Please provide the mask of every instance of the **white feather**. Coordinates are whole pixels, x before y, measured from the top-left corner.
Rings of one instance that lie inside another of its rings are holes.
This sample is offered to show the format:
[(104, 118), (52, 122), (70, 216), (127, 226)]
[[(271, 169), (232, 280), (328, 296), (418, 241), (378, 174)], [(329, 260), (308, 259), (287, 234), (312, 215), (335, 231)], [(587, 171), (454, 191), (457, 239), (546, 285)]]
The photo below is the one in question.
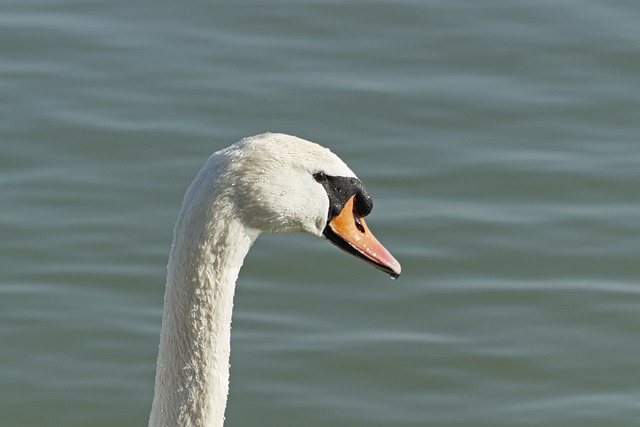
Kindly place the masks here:
[(356, 176), (341, 160), (327, 149), (308, 141), (288, 135), (268, 133), (247, 138), (212, 155), (188, 189), (174, 231), (174, 241), (169, 259), (163, 319), (156, 373), (155, 391), (149, 427), (199, 426), (222, 427), (228, 392), (231, 317), (236, 280), (244, 258), (260, 232), (280, 233), (302, 231), (321, 236), (326, 225), (329, 202), (326, 191), (313, 178), (313, 174), (320, 171), (337, 176)]

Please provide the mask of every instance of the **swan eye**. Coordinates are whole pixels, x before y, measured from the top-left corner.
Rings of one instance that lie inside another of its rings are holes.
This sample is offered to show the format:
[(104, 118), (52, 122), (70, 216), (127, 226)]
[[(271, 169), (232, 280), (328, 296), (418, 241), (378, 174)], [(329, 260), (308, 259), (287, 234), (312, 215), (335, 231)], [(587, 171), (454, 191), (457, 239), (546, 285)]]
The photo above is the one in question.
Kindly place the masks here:
[(327, 180), (327, 178), (324, 172), (320, 171), (313, 174), (313, 178), (314, 178), (316, 182), (320, 183), (328, 181)]

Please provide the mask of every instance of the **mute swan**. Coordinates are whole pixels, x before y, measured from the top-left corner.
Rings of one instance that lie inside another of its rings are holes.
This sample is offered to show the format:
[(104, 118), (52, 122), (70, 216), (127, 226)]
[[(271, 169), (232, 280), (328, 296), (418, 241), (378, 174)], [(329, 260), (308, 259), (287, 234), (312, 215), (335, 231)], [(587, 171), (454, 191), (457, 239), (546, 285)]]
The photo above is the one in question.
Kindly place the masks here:
[(343, 162), (329, 150), (309, 141), (283, 134), (266, 133), (244, 139), (212, 155), (187, 190), (174, 231), (174, 241), (170, 252), (153, 403), (149, 423), (150, 427), (200, 426), (223, 427), (229, 379), (230, 331), (235, 283), (244, 258), (260, 232), (284, 233), (304, 231), (319, 237), (324, 236), (342, 249), (359, 257), (396, 278), (401, 272), (401, 266), (370, 232), (363, 219), (372, 209), (372, 202), (363, 185)]

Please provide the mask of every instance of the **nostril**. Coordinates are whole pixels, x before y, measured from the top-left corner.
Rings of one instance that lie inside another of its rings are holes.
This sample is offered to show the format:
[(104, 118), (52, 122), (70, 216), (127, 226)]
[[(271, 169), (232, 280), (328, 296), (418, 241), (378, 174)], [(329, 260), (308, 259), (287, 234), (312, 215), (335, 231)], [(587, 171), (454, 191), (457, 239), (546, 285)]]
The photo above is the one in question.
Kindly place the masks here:
[(365, 233), (365, 229), (357, 214), (354, 212), (353, 214), (356, 227), (361, 233)]

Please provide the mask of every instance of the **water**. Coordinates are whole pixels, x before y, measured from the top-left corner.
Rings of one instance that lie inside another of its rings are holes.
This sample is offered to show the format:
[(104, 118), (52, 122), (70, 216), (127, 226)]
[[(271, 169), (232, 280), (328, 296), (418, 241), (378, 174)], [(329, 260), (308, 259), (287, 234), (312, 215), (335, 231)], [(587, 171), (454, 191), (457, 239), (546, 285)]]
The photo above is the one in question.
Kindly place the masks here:
[(433, 1), (367, 2), (297, 1), (192, 3), (54, 0), (29, 2), (5, 0), (0, 18), (1, 127), (0, 176), (0, 426), (145, 426), (150, 410), (167, 259), (172, 229), (185, 189), (209, 154), (245, 136), (269, 130), (295, 134), (333, 148), (365, 182), (376, 203), (367, 225), (403, 264), (403, 275), (396, 281), (318, 239), (303, 235), (261, 236), (249, 255), (239, 281), (234, 314), (231, 391), (227, 426), (636, 426), (640, 417), (639, 307), (640, 163), (640, 7), (634, 1)]

